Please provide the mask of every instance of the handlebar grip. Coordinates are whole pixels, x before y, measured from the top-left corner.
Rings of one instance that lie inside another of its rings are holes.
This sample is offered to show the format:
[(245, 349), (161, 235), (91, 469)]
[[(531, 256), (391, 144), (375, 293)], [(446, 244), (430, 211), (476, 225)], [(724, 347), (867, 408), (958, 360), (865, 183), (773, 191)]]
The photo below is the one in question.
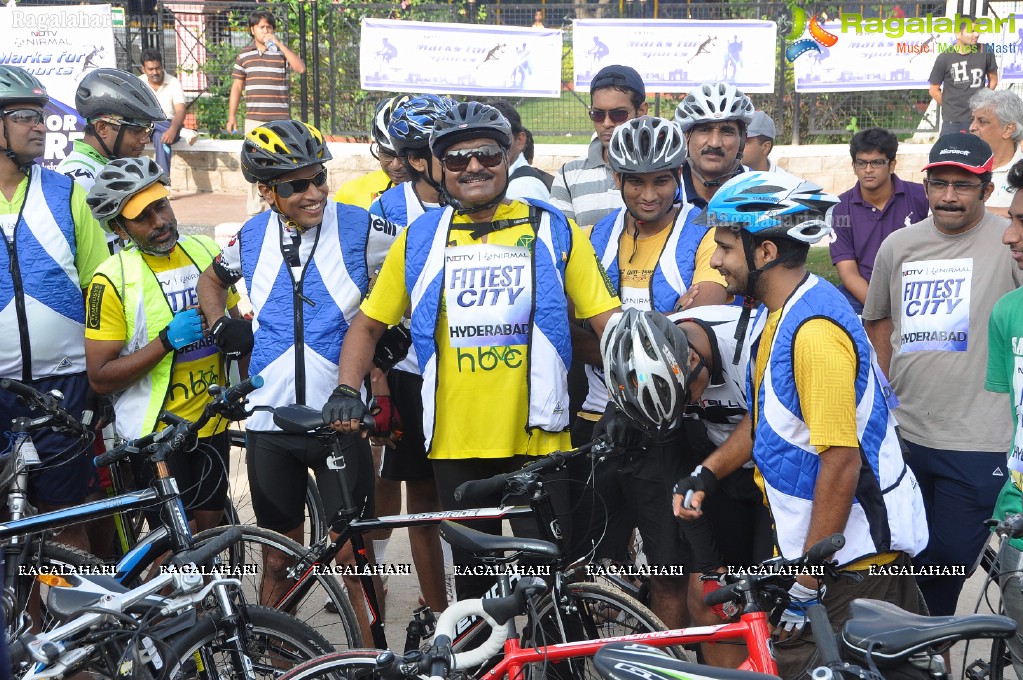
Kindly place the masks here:
[(808, 565), (816, 565), (823, 564), (830, 561), (835, 554), (845, 546), (845, 538), (841, 533), (837, 533), (820, 541), (812, 546), (806, 553), (806, 557), (804, 563)]
[(232, 526), (208, 542), (198, 547), (179, 553), (172, 558), (171, 563), (176, 566), (193, 563), (197, 565), (207, 564), (217, 555), (232, 545), (241, 540), (242, 534), (238, 527)]
[(704, 601), (707, 606), (711, 607), (724, 604), (736, 600), (736, 594), (734, 588), (734, 584), (730, 584), (719, 588), (709, 593), (704, 597)]
[(127, 441), (116, 447), (95, 457), (94, 460), (95, 467), (105, 467), (125, 458), (132, 454), (143, 450), (154, 442), (157, 433), (152, 433), (136, 440)]
[(829, 667), (841, 663), (841, 659), (837, 640), (823, 605), (816, 603), (807, 608), (806, 615), (810, 625), (813, 638), (819, 653), (819, 660), (818, 665)]
[(474, 503), (483, 503), (490, 502), (495, 495), (504, 490), (507, 482), (506, 474), (498, 474), (486, 479), (467, 481), (457, 487), (454, 492), (455, 501)]
[[(19, 638), (10, 644), (9, 649), (9, 661), (13, 669), (28, 658), (28, 644), (23, 638)], [(35, 636), (30, 635), (26, 635), (30, 639)]]
[(35, 400), (41, 400), (42, 395), (32, 387), (18, 381), (11, 379), (5, 378), (0, 380), (0, 389), (7, 390), (19, 396)]
[(481, 603), (484, 611), (491, 615), (498, 623), (503, 625), (516, 616), (526, 613), (526, 601), (533, 595), (544, 592), (547, 588), (545, 582), (540, 577), (520, 578), (516, 583), (512, 593), (506, 597), (484, 598)]
[(192, 423), (186, 419), (179, 416), (168, 411), (162, 411), (159, 416), (159, 420), (169, 426), (182, 426), (189, 427)]
[(1014, 539), (1023, 537), (1023, 512), (1006, 518), (996, 525), (996, 532), (1001, 535)]
[(259, 375), (255, 375), (225, 391), (222, 396), (222, 400), (226, 402), (235, 402), (239, 401), (252, 392), (262, 387), (264, 383), (264, 379)]

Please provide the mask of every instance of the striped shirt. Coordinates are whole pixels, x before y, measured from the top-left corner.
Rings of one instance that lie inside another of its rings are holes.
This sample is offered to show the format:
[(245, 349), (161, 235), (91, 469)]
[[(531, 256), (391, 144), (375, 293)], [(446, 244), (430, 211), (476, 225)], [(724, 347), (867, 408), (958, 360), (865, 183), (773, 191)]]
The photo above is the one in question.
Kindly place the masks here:
[(576, 222), (580, 227), (591, 226), (608, 214), (624, 206), (619, 189), (615, 184), (611, 168), (603, 161), (603, 148), (599, 139), (595, 137), (589, 144), (587, 156), (567, 162), (558, 172), (552, 185), (550, 203)]
[(234, 79), (243, 81), (246, 104), (245, 118), (266, 122), (290, 118), (289, 91), (286, 73), (286, 58), (282, 52), (260, 52), (254, 42), (246, 46), (236, 58), (232, 74)]

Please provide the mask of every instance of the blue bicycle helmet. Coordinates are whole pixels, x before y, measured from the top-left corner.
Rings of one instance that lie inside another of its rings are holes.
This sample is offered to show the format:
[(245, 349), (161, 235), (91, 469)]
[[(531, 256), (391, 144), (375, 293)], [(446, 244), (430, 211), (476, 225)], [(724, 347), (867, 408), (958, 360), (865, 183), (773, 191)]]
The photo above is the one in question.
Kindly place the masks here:
[(457, 106), (457, 102), (449, 98), (430, 94), (425, 94), (407, 100), (396, 105), (391, 114), (387, 130), (392, 144), (398, 155), (406, 155), (408, 150), (425, 149), (429, 147), (430, 138), (435, 122), (441, 118), (450, 110)]

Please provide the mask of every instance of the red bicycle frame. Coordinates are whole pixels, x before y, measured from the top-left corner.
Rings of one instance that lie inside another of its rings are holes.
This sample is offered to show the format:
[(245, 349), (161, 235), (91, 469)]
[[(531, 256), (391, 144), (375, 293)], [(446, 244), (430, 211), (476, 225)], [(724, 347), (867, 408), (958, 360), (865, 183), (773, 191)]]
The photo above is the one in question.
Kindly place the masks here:
[(739, 640), (745, 641), (750, 656), (738, 668), (777, 676), (778, 670), (770, 645), (771, 632), (766, 613), (757, 611), (742, 615), (739, 622), (719, 625), (685, 628), (575, 642), (563, 643), (538, 647), (522, 647), (516, 637), (505, 641), (504, 658), (482, 676), (488, 678), (519, 678), (524, 664), (562, 661), (567, 659), (592, 656), (604, 645), (614, 642), (636, 642), (658, 647)]

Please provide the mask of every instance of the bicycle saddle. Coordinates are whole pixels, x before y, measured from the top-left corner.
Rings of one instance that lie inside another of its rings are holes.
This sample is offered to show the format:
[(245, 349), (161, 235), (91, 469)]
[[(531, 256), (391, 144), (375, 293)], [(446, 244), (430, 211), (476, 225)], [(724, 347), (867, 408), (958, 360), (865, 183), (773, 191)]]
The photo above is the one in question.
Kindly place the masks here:
[(690, 680), (779, 680), (774, 676), (742, 670), (718, 668), (682, 661), (670, 656), (660, 649), (641, 644), (617, 642), (605, 645), (598, 650), (593, 660), (595, 668), (601, 677), (607, 680), (634, 680), (638, 678), (673, 680), (677, 678), (686, 678)]
[(912, 614), (887, 602), (857, 598), (851, 605), (851, 618), (845, 623), (840, 636), (844, 648), (858, 661), (866, 661), (868, 647), (872, 659), (880, 668), (901, 664), (917, 652), (967, 639), (1008, 637), (1015, 633), (1017, 623), (1008, 617), (995, 615), (977, 615), (934, 617)]
[(273, 420), (275, 424), (286, 432), (303, 434), (318, 430), (324, 426), (323, 418), (321, 410), (302, 405), (292, 405), (274, 408)]
[(559, 547), (553, 543), (543, 540), (501, 536), (487, 534), (453, 522), (445, 521), (440, 524), (440, 535), (452, 545), (477, 555), (502, 555), (507, 552), (516, 552), (544, 557), (554, 560), (559, 559), (561, 555)]
[[(47, 606), (49, 614), (60, 620), (66, 620), (75, 615), (82, 609), (96, 604), (103, 596), (110, 594), (120, 595), (130, 590), (112, 577), (99, 574), (78, 574), (65, 577), (74, 587), (51, 587), (47, 597)], [(149, 597), (130, 606), (127, 610), (132, 613), (143, 613), (163, 604), (163, 600), (155, 597)]]

